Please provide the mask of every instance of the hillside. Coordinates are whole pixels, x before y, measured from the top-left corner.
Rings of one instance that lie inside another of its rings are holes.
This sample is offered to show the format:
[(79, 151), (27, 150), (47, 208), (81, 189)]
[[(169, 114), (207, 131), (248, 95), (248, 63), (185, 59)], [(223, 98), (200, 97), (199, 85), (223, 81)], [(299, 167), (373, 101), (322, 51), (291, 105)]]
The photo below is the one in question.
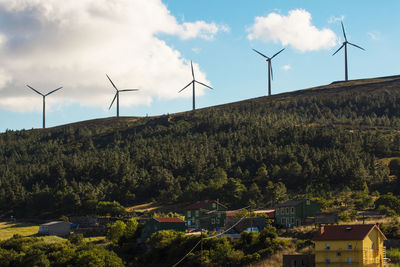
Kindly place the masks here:
[(218, 198), (231, 207), (243, 206), (248, 203), (260, 207), (269, 206), (292, 195), (327, 196), (343, 189), (359, 190), (367, 186), (370, 191), (399, 193), (400, 186), (396, 176), (390, 175), (390, 169), (378, 159), (400, 157), (400, 76), (387, 77), (334, 83), (328, 85), (266, 97), (262, 97), (183, 113), (144, 118), (130, 117), (98, 119), (41, 130), (8, 131), (0, 136), (0, 211), (4, 214), (15, 214), (23, 216), (46, 216), (93, 213), (98, 200), (116, 200), (127, 206), (153, 200), (170, 203), (183, 202), (209, 198)]

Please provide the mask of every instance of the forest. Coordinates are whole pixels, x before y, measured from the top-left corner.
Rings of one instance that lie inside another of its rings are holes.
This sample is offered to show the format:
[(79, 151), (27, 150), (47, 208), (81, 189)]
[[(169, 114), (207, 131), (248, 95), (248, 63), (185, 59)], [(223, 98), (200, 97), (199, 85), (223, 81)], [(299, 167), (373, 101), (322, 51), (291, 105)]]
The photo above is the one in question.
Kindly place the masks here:
[(263, 97), (231, 104), (202, 109), (197, 111), (153, 117), (109, 119), (73, 124), (42, 130), (7, 131), (0, 135), (0, 212), (6, 216), (50, 218), (57, 216), (94, 214), (100, 201), (117, 201), (125, 206), (152, 201), (167, 203), (191, 202), (203, 199), (218, 199), (232, 209), (249, 205), (258, 208), (265, 208), (292, 197), (305, 196), (319, 198), (330, 198), (338, 192), (364, 190), (380, 195), (391, 193), (399, 202), (400, 182), (397, 178), (400, 168), (395, 159), (400, 156), (400, 80), (394, 79), (389, 81), (375, 81), (363, 84), (341, 84), (313, 90), (306, 90), (269, 97)]

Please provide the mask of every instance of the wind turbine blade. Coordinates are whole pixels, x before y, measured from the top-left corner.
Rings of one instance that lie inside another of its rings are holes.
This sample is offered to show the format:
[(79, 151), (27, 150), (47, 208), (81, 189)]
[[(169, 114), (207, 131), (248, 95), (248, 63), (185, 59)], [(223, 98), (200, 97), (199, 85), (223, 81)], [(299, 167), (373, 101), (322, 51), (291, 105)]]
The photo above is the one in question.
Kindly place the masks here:
[(278, 52), (271, 57), (271, 59), (272, 59), (284, 50), (286, 49), (284, 48)]
[(111, 83), (114, 88), (118, 91), (117, 87), (115, 85), (108, 75), (106, 74), (107, 77)]
[(124, 90), (119, 90), (119, 92), (123, 92), (134, 91), (139, 91), (139, 89), (122, 89)]
[(194, 82), (194, 80), (192, 81), (182, 89), (177, 93), (180, 93), (181, 92), (189, 86)]
[(346, 42), (347, 42), (347, 39), (344, 27), (343, 23), (341, 20), (341, 24), (344, 37)]
[(337, 53), (344, 47), (345, 43), (343, 43), (341, 47), (331, 56), (333, 56)]
[(203, 83), (196, 81), (195, 82), (204, 86), (208, 88), (213, 90), (213, 88)]
[(110, 110), (117, 96), (117, 93), (116, 93), (113, 99), (109, 108)]
[(44, 95), (32, 87), (28, 85), (25, 85), (37, 93), (42, 96), (44, 96)]
[(191, 68), (193, 80), (195, 80), (194, 72), (193, 67), (192, 60), (191, 63)]
[(63, 88), (64, 87), (60, 87), (46, 94), (45, 96), (47, 96)]
[(349, 42), (348, 44), (349, 44), (360, 49), (365, 51), (365, 49), (359, 46)]
[(258, 51), (254, 49), (251, 49), (260, 55), (268, 59), (270, 59), (270, 58)]

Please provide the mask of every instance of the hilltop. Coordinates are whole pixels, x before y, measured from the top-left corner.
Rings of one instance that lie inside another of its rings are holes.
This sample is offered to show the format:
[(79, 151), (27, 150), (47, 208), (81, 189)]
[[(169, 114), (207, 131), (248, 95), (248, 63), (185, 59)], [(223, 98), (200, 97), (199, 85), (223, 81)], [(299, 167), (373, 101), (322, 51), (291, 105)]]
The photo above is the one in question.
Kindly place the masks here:
[(189, 202), (200, 199), (219, 199), (232, 208), (249, 204), (259, 207), (270, 206), (289, 197), (302, 196), (327, 197), (342, 190), (367, 190), (382, 193), (391, 191), (398, 195), (400, 187), (396, 175), (388, 167), (389, 160), (400, 156), (400, 76), (385, 77), (333, 83), (328, 85), (265, 97), (261, 97), (187, 112), (150, 117), (128, 117), (97, 119), (40, 130), (8, 131), (0, 136), (0, 211), (4, 214), (19, 214), (25, 216), (46, 216), (93, 213), (98, 201), (115, 199), (125, 206), (155, 200), (165, 203)]

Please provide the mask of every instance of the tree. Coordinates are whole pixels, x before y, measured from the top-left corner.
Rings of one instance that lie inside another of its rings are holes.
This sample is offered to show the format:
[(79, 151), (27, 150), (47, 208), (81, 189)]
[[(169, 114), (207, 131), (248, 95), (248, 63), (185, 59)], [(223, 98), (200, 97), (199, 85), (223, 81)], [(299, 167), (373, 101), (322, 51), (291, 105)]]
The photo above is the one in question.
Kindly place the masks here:
[(125, 208), (118, 203), (117, 201), (110, 202), (104, 201), (102, 201), (98, 203), (96, 209), (98, 214), (100, 215), (107, 216), (105, 215), (114, 216), (121, 216), (125, 214), (126, 212)]
[(106, 235), (107, 239), (113, 242), (114, 243), (118, 243), (119, 239), (124, 235), (126, 227), (126, 224), (122, 221), (118, 220), (113, 224), (108, 226), (107, 234)]

